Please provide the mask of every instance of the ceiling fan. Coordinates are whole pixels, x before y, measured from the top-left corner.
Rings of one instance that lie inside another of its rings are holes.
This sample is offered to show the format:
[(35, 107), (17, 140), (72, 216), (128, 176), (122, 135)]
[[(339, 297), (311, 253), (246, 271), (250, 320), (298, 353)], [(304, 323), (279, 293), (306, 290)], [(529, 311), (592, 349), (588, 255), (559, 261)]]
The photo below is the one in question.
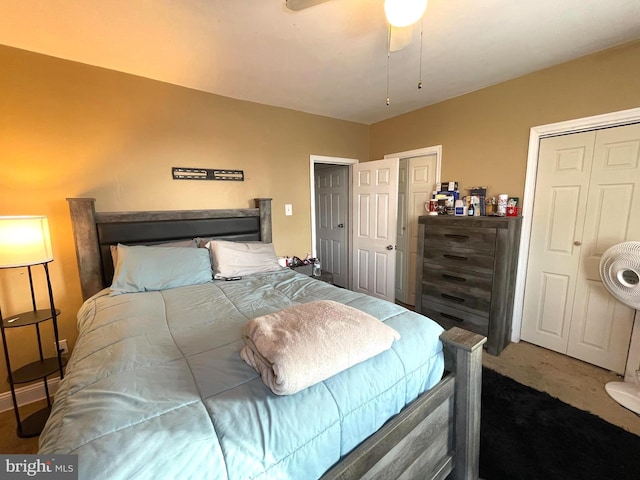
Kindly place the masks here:
[(329, 0), (286, 0), (286, 4), (287, 8), (293, 11), (297, 11), (305, 9), (316, 5), (322, 3), (324, 3)]
[[(386, 104), (390, 105), (389, 88), (389, 60), (391, 53), (400, 51), (411, 43), (414, 33), (413, 28), (423, 17), (427, 8), (428, 0), (384, 0), (384, 11), (388, 24), (387, 59), (387, 93)], [(329, 1), (327, 0), (286, 0), (286, 6), (289, 10), (296, 11), (302, 10)], [(419, 78), (417, 83), (418, 89), (422, 89), (422, 51), (423, 25), (421, 25), (420, 32), (420, 55), (419, 60), (420, 66), (420, 70)]]
[[(384, 12), (389, 25), (389, 52), (395, 52), (400, 50), (407, 46), (411, 41), (413, 36), (413, 27), (423, 16), (427, 8), (428, 0), (384, 0)], [(322, 3), (325, 3), (330, 0), (286, 0), (286, 7), (292, 11), (300, 11)]]
[[(429, 0), (384, 0), (384, 9), (387, 20), (392, 27), (401, 28), (409, 27), (418, 21), (424, 14)], [(329, 1), (327, 0), (286, 0), (286, 4), (287, 8), (293, 11), (298, 11)]]

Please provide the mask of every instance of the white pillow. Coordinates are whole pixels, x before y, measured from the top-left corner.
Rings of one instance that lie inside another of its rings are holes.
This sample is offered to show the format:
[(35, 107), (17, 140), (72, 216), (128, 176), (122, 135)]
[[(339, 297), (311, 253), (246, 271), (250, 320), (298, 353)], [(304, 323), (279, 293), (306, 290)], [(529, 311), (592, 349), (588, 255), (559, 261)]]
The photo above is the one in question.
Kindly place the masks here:
[(211, 255), (211, 260), (214, 273), (214, 278), (219, 279), (234, 277), (241, 277), (257, 273), (277, 271), (284, 269), (279, 264), (272, 243), (254, 242), (236, 242), (220, 240), (212, 240), (205, 245)]
[(155, 291), (182, 286), (199, 284), (212, 281), (212, 271), (207, 250), (195, 248), (179, 247), (129, 246), (118, 244), (117, 264), (111, 289), (111, 295), (148, 291)]

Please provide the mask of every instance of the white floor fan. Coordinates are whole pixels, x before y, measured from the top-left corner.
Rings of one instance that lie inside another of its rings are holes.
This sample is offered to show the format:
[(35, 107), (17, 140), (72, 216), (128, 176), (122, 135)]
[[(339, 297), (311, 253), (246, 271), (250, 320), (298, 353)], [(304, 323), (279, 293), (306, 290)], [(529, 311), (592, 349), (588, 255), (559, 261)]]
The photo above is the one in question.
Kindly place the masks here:
[[(640, 311), (640, 241), (627, 241), (613, 246), (605, 251), (600, 262), (600, 275), (605, 286), (612, 295), (623, 303), (635, 309)], [(605, 389), (610, 396), (621, 405), (640, 415), (640, 384), (628, 382), (610, 382), (606, 384)]]

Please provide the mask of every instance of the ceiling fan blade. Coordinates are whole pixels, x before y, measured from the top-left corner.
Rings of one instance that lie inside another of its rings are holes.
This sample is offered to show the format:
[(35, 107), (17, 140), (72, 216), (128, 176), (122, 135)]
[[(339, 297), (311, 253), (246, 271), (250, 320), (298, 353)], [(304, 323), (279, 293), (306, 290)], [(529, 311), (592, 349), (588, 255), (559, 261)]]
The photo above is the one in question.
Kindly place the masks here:
[(286, 4), (287, 8), (293, 11), (297, 11), (305, 9), (321, 3), (328, 1), (329, 0), (286, 0)]
[(410, 44), (413, 38), (414, 32), (414, 27), (415, 26), (411, 25), (406, 27), (397, 27), (391, 26), (390, 41), (389, 48), (390, 52), (396, 52), (401, 50)]

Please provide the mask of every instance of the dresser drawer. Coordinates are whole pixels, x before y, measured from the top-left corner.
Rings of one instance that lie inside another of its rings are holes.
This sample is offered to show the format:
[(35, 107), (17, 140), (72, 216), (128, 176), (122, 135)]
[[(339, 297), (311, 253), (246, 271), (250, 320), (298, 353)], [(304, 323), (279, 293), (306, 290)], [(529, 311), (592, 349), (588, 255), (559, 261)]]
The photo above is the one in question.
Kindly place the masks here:
[(428, 285), (433, 285), (438, 284), (446, 288), (450, 287), (465, 288), (475, 292), (491, 292), (493, 283), (493, 276), (491, 272), (487, 273), (480, 273), (467, 269), (455, 268), (428, 262), (424, 262), (423, 269), (422, 281)]
[(467, 227), (444, 225), (430, 225), (425, 230), (425, 246), (436, 247), (456, 247), (493, 252), (495, 251), (496, 232), (496, 228), (487, 228)]
[(488, 335), (488, 329), (489, 321), (488, 317), (477, 315), (433, 302), (423, 299), (422, 305), (420, 313), (430, 318), (438, 323), (446, 329), (449, 329), (455, 326), (486, 336)]
[(430, 302), (434, 302), (471, 313), (488, 317), (490, 309), (491, 291), (474, 288), (468, 288), (463, 285), (444, 284), (440, 281), (432, 282), (423, 278), (422, 287), (422, 298)]
[(425, 244), (423, 255), (424, 263), (440, 265), (461, 270), (466, 270), (480, 273), (491, 274), (494, 269), (494, 253), (488, 251), (476, 250), (476, 251), (464, 248), (454, 247), (443, 248), (442, 246), (430, 246)]

